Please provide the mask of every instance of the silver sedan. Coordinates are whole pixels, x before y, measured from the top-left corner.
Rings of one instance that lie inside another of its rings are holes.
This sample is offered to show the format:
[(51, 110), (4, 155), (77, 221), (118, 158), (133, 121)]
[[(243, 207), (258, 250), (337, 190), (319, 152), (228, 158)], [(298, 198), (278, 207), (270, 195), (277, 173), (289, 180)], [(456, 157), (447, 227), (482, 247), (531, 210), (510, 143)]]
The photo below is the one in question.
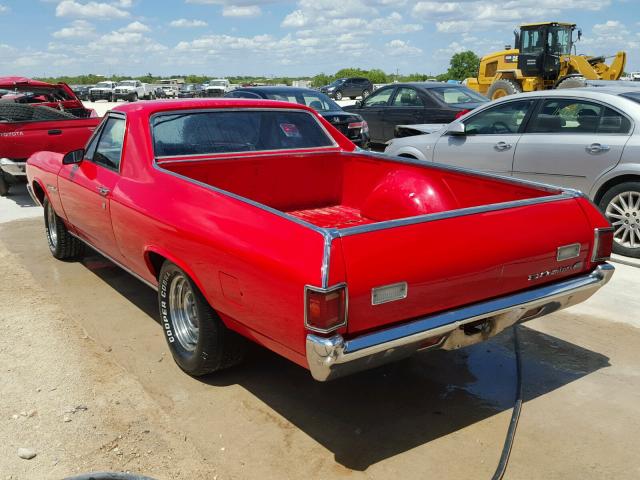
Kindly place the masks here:
[(384, 153), (469, 168), (578, 189), (586, 193), (603, 210), (615, 229), (614, 253), (640, 258), (640, 88), (613, 86), (531, 92), (509, 96), (484, 105), (431, 134), (394, 139), (388, 145)]

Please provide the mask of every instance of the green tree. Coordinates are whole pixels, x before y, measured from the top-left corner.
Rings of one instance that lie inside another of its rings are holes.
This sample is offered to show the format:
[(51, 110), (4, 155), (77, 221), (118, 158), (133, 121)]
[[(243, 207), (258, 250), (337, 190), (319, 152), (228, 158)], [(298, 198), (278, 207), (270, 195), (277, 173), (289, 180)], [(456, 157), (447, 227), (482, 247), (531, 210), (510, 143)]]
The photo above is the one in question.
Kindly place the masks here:
[(479, 69), (480, 58), (472, 51), (468, 50), (469, 51), (460, 52), (453, 55), (450, 61), (450, 66), (446, 74), (447, 79), (462, 80), (469, 77), (476, 77)]

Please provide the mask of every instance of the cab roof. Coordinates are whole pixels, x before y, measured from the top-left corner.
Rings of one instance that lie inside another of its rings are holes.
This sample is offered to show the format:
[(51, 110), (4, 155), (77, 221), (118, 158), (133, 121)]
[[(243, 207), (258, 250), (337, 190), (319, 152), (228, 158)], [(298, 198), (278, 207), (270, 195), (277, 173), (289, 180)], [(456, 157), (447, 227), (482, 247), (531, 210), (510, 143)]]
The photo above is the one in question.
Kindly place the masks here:
[(522, 28), (528, 27), (543, 26), (548, 25), (555, 26), (561, 26), (574, 27), (577, 25), (573, 23), (559, 22), (541, 22), (539, 23), (533, 23), (523, 24), (519, 27)]

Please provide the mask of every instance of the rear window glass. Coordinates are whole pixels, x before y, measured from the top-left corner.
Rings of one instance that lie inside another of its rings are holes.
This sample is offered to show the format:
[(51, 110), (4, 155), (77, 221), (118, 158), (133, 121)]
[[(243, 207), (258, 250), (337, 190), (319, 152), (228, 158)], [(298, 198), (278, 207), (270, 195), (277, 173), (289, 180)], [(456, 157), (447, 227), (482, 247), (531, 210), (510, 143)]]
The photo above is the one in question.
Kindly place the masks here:
[(155, 155), (159, 157), (167, 156), (198, 155), (233, 152), (291, 149), (333, 146), (334, 142), (311, 114), (304, 112), (296, 112), (283, 110), (271, 111), (237, 111), (193, 112), (157, 115), (153, 118), (152, 125)]

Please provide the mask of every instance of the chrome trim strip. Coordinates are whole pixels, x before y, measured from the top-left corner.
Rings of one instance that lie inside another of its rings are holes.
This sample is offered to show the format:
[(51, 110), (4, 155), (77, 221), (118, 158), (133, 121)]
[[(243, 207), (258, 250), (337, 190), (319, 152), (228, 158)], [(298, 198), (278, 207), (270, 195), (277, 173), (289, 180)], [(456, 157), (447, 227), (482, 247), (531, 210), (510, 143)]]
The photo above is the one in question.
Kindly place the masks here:
[(592, 272), (550, 284), (468, 306), (424, 317), (410, 322), (346, 340), (338, 334), (328, 338), (308, 333), (306, 341), (306, 355), (310, 371), (316, 380), (324, 381), (409, 356), (421, 349), (425, 341), (443, 336), (447, 337), (441, 344), (441, 348), (458, 348), (465, 345), (465, 334), (459, 329), (464, 325), (482, 320), (491, 321), (492, 327), (485, 337), (481, 333), (467, 338), (482, 340), (494, 335), (516, 323), (530, 320), (584, 301), (609, 281), (615, 269), (611, 264), (604, 263), (595, 268)]
[[(292, 157), (316, 155), (326, 155), (329, 153), (341, 154), (343, 152), (337, 147), (314, 147), (307, 149), (301, 149), (292, 154), (290, 150), (276, 150), (254, 151), (211, 154), (188, 155), (172, 157), (155, 157), (157, 165), (171, 164), (194, 163), (211, 161), (213, 162), (218, 161), (238, 159), (244, 160), (249, 159), (258, 159), (267, 157), (287, 155), (288, 157)], [(256, 155), (246, 155), (246, 158), (242, 154), (246, 153), (253, 154), (255, 151)], [(199, 157), (197, 158), (186, 158), (182, 159), (182, 157)], [(318, 151), (319, 148), (328, 149), (326, 150)]]
[[(574, 243), (572, 244), (564, 245), (556, 248), (556, 261), (560, 262), (579, 257), (580, 255), (581, 244), (579, 243)], [(562, 258), (560, 258), (560, 251), (563, 249), (567, 249), (570, 248), (576, 249), (576, 252), (570, 256)]]
[[(330, 333), (338, 329), (346, 326), (348, 321), (348, 288), (346, 283), (340, 283), (328, 288), (320, 288), (309, 285), (305, 285), (304, 290), (304, 325), (307, 330), (319, 333), (326, 334)], [(345, 289), (345, 298), (344, 317), (342, 322), (329, 329), (322, 329), (309, 325), (307, 319), (307, 292), (311, 290), (311, 291), (323, 293), (328, 293), (341, 289)]]
[(436, 213), (385, 221), (346, 228), (339, 231), (340, 237), (345, 237), (358, 234), (421, 223), (425, 223), (433, 221), (501, 210), (534, 205), (567, 199), (576, 198), (570, 193), (561, 193), (561, 194), (531, 199), (527, 199), (484, 205)]
[(99, 249), (94, 246), (86, 240), (71, 232), (69, 234), (81, 241), (95, 251), (134, 277), (151, 288), (157, 291), (159, 286), (153, 284), (134, 272)]
[(322, 288), (328, 288), (330, 271), (330, 264), (331, 248), (333, 239), (340, 236), (338, 230), (332, 229), (327, 231), (324, 235), (324, 242), (323, 257), (321, 269), (321, 282)]

